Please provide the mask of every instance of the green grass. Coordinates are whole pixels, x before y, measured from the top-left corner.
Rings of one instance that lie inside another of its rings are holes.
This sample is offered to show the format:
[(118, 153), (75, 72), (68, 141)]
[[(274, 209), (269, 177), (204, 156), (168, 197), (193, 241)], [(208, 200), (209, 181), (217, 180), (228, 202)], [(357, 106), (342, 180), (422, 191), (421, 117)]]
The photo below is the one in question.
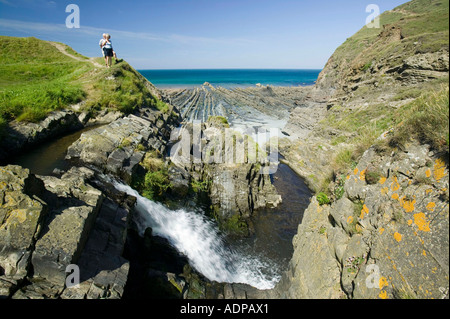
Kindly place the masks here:
[[(0, 71), (0, 118), (2, 122), (13, 120), (36, 122), (42, 120), (50, 112), (79, 102), (87, 96), (81, 84), (77, 82), (79, 76), (91, 69), (92, 64), (76, 61), (62, 54), (54, 47), (50, 43), (33, 38), (16, 38), (0, 36), (0, 58), (1, 62)], [(29, 47), (33, 47), (33, 50), (25, 50)]]
[(390, 126), (394, 123), (392, 112), (392, 108), (385, 104), (373, 104), (375, 105), (363, 106), (353, 110), (341, 108), (332, 109), (324, 120), (319, 124), (324, 128), (333, 128), (344, 133), (330, 141), (335, 146), (344, 143), (351, 145), (337, 153), (332, 162), (334, 167), (337, 169), (343, 168), (354, 161), (369, 147), (374, 143), (381, 134), (388, 130)]
[[(151, 151), (146, 153), (144, 160), (141, 162), (141, 166), (145, 169), (146, 173), (144, 174), (134, 174), (132, 179), (131, 186), (139, 192), (143, 196), (151, 200), (163, 200), (165, 194), (172, 186), (169, 177), (169, 171), (160, 155), (155, 151)], [(125, 140), (124, 142), (125, 145), (129, 143)]]
[(229, 128), (229, 124), (227, 119), (225, 117), (221, 116), (210, 116), (207, 122), (213, 125), (217, 124), (224, 127)]
[(316, 197), (319, 204), (319, 205), (323, 206), (321, 205), (326, 205), (330, 203), (330, 201), (328, 197), (324, 192), (320, 192)]
[(150, 200), (154, 200), (161, 199), (166, 191), (171, 188), (171, 184), (169, 179), (168, 170), (166, 169), (162, 169), (157, 171), (152, 172), (148, 172), (145, 176), (144, 183), (144, 187), (142, 191), (142, 195)]
[(88, 90), (90, 93), (90, 98), (86, 106), (87, 109), (95, 111), (107, 108), (110, 109), (115, 109), (127, 114), (132, 112), (141, 107), (150, 107), (165, 113), (169, 112), (169, 106), (165, 103), (154, 97), (146, 88), (142, 76), (128, 64), (125, 62), (113, 65), (111, 69), (106, 69), (98, 76), (92, 85)]
[(0, 36), (0, 60), (2, 61), (2, 65), (23, 64), (27, 64), (31, 65), (42, 64), (67, 63), (74, 63), (73, 59), (60, 53), (56, 48), (46, 41), (39, 40), (33, 37), (27, 38), (18, 38), (14, 37)]
[(194, 193), (198, 193), (202, 192), (205, 193), (209, 190), (211, 182), (210, 180), (206, 179), (202, 181), (198, 181), (194, 179), (192, 179), (190, 184), (191, 188)]
[(427, 143), (435, 150), (439, 152), (445, 152), (448, 156), (449, 148), (449, 85), (443, 85), (440, 89), (428, 92), (424, 94), (412, 102), (400, 108), (394, 115), (396, 125), (392, 135), (388, 141), (389, 145), (394, 147), (405, 143), (413, 138), (423, 143)]

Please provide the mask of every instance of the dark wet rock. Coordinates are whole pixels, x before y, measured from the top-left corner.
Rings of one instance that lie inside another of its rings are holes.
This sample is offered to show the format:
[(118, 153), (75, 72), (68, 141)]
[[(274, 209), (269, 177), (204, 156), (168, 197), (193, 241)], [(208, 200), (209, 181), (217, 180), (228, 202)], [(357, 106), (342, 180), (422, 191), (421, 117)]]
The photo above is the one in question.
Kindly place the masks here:
[(14, 154), (33, 146), (66, 133), (83, 128), (83, 124), (80, 121), (77, 114), (72, 111), (64, 111), (52, 111), (47, 118), (38, 123), (29, 123), (12, 121), (7, 127), (3, 137), (0, 141), (0, 160), (2, 162)]
[[(174, 133), (174, 139), (180, 138), (181, 142), (175, 144), (171, 150), (172, 169), (169, 170), (171, 180), (176, 181), (175, 186), (186, 190), (187, 184), (194, 193), (207, 195), (211, 205), (212, 215), (219, 223), (223, 229), (231, 233), (247, 235), (249, 231), (247, 222), (254, 211), (264, 207), (276, 207), (281, 201), (281, 197), (277, 192), (270, 179), (270, 175), (266, 173), (270, 167), (267, 157), (255, 155), (248, 151), (243, 135), (237, 133), (237, 143), (224, 143), (226, 129), (228, 129), (228, 125), (219, 121), (210, 122), (201, 124), (196, 127), (191, 123), (184, 125), (178, 135)], [(183, 149), (183, 136), (193, 136), (197, 130), (201, 133), (193, 147), (187, 151)], [(226, 154), (236, 154), (236, 158), (240, 157), (242, 161), (236, 162), (226, 160)], [(238, 143), (241, 147), (236, 147)]]

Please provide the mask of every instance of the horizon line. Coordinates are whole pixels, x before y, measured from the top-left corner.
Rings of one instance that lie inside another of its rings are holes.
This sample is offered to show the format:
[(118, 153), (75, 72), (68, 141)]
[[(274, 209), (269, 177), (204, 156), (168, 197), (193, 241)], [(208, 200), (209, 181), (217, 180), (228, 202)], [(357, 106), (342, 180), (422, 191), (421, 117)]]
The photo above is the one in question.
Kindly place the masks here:
[(242, 68), (244, 67), (236, 68), (224, 68), (217, 67), (213, 68), (138, 68), (135, 70), (140, 71), (170, 71), (187, 70), (185, 71), (206, 70), (301, 70), (316, 71), (320, 71), (324, 69), (322, 68), (266, 68), (268, 67), (262, 68)]

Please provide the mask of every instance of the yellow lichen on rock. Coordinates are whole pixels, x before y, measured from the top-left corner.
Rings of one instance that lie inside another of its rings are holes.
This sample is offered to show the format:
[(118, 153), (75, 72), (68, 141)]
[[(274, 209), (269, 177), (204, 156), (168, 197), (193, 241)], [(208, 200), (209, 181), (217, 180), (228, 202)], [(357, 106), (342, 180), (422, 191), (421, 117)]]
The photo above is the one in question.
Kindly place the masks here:
[(394, 179), (391, 185), (391, 189), (392, 191), (396, 191), (400, 189), (400, 185), (398, 181), (397, 177), (394, 177)]
[(362, 209), (361, 212), (360, 218), (363, 219), (364, 219), (364, 216), (368, 214), (369, 214), (369, 210), (367, 206), (364, 204)]
[(382, 290), (383, 288), (388, 286), (388, 282), (386, 277), (381, 277), (379, 280), (379, 289)]
[(362, 181), (365, 181), (365, 178), (366, 170), (364, 170), (360, 172), (360, 177), (358, 178)]
[(387, 292), (385, 291), (381, 291), (379, 295), (379, 298), (382, 299), (388, 299)]
[(431, 203), (427, 204), (426, 209), (430, 211), (434, 211), (435, 210), (436, 204), (433, 202), (429, 202)]
[(347, 219), (347, 224), (351, 224), (353, 221), (354, 220), (352, 216), (349, 216)]
[(445, 163), (443, 160), (439, 159), (438, 158), (435, 162), (434, 169), (434, 178), (438, 181), (447, 175), (445, 172)]
[(429, 228), (430, 222), (428, 221), (427, 220), (425, 215), (422, 211), (421, 213), (415, 214), (414, 217), (414, 223), (418, 226), (419, 230), (426, 232), (429, 232), (430, 230), (430, 226)]
[(394, 239), (398, 242), (400, 242), (402, 239), (402, 235), (400, 233), (396, 232), (395, 234), (394, 232)]
[(404, 196), (399, 200), (406, 213), (410, 213), (414, 211), (415, 209), (416, 199), (408, 200), (406, 196)]

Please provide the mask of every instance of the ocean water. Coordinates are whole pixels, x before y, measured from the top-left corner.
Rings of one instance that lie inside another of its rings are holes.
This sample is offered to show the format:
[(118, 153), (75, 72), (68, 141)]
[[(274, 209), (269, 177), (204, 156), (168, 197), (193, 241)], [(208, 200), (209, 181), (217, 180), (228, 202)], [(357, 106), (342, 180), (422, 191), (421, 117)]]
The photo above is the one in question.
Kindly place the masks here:
[(236, 87), (251, 87), (257, 84), (289, 87), (296, 86), (304, 86), (313, 85), (317, 79), (321, 70), (305, 69), (210, 69), (198, 69), (196, 70), (139, 70), (140, 73), (156, 86), (160, 88), (190, 88), (200, 86), (206, 82), (208, 82), (214, 86), (219, 86), (227, 88)]

